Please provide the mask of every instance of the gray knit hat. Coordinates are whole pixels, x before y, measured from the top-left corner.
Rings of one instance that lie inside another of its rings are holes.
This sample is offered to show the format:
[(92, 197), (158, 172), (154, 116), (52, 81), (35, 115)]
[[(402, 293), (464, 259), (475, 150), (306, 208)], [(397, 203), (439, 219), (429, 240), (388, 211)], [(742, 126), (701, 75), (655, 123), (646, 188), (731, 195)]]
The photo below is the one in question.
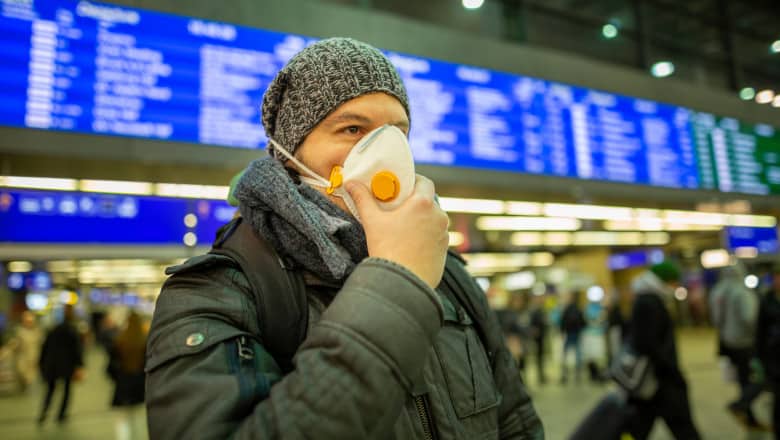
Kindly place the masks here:
[[(330, 38), (314, 43), (295, 55), (273, 80), (264, 95), (262, 106), (262, 121), (267, 135), (292, 154), (312, 129), (340, 105), (349, 100), (368, 93), (385, 92), (397, 98), (409, 115), (408, 99), (405, 88), (397, 71), (387, 58), (377, 49), (365, 43), (348, 38)], [(281, 155), (273, 151), (273, 146), (268, 144), (268, 152), (283, 160)]]

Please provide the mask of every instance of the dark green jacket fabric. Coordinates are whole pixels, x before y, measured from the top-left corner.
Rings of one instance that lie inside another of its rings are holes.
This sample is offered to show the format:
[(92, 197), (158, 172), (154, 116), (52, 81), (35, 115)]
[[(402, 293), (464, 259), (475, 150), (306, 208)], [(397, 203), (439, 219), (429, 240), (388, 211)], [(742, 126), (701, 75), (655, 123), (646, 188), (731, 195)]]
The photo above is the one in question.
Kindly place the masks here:
[[(489, 359), (469, 315), (447, 295), (445, 284), (434, 290), (402, 266), (372, 257), (361, 262), (342, 286), (326, 286), (310, 275), (305, 276), (309, 301), (309, 325), (306, 338), (294, 357), (294, 369), (285, 376), (263, 346), (250, 285), (243, 273), (223, 256), (198, 257), (172, 269), (157, 302), (147, 349), (147, 413), (151, 439), (428, 439), (544, 439), (544, 430), (521, 381), (517, 368), (506, 347), (493, 354), (495, 367), (491, 369)], [(484, 311), (489, 314), (485, 296), (471, 279)], [(497, 322), (490, 330), (499, 332)]]

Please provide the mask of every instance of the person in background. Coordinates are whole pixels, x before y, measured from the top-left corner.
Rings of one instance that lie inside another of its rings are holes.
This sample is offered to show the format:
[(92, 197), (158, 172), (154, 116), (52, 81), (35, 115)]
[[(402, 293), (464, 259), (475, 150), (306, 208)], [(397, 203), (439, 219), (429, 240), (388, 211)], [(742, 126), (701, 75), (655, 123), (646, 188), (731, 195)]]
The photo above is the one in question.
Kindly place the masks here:
[(141, 316), (133, 310), (128, 316), (126, 326), (117, 336), (112, 347), (112, 361), (110, 365), (114, 366), (112, 374), (115, 380), (115, 388), (112, 402), (112, 406), (121, 410), (116, 425), (116, 438), (120, 440), (135, 438), (133, 431), (135, 415), (140, 406), (144, 401), (144, 383), (145, 379), (144, 362), (147, 334), (144, 328)]
[(737, 378), (740, 388), (740, 398), (728, 405), (728, 409), (743, 423), (749, 428), (761, 428), (751, 409), (752, 400), (750, 391), (751, 385), (751, 360), (754, 354), (755, 333), (758, 310), (758, 299), (755, 293), (746, 287), (744, 283), (745, 271), (740, 265), (733, 265), (723, 269), (720, 281), (714, 287), (710, 296), (710, 309), (713, 322), (718, 330), (719, 344), (722, 354), (727, 357), (736, 370)]
[(651, 267), (636, 278), (632, 284), (632, 290), (635, 296), (628, 333), (628, 342), (639, 355), (648, 357), (653, 367), (658, 383), (658, 390), (650, 400), (631, 399), (630, 403), (636, 408), (637, 415), (630, 427), (631, 433), (636, 440), (647, 439), (657, 417), (663, 419), (676, 439), (681, 440), (698, 440), (700, 436), (692, 418), (688, 396), (687, 383), (680, 369), (674, 333), (674, 325), (666, 304), (672, 297), (673, 292), (681, 277), (679, 269), (672, 262), (662, 262)]
[(23, 391), (37, 379), (39, 350), (41, 346), (41, 342), (43, 338), (41, 330), (37, 324), (34, 315), (29, 311), (25, 311), (21, 316), (20, 325), (16, 328), (15, 339), (17, 344), (16, 349), (16, 367)]
[(73, 307), (67, 304), (63, 308), (63, 322), (56, 326), (47, 336), (42, 347), (39, 362), (41, 374), (48, 387), (38, 421), (41, 425), (45, 420), (58, 381), (62, 381), (64, 386), (64, 392), (58, 416), (58, 422), (63, 424), (67, 419), (67, 412), (70, 394), (70, 388), (72, 379), (79, 380), (83, 375), (83, 349), (81, 337), (75, 325), (75, 316)]
[(774, 265), (772, 272), (772, 281), (767, 293), (761, 302), (758, 317), (756, 331), (756, 354), (764, 370), (766, 379), (766, 386), (773, 394), (774, 400), (772, 414), (772, 421), (775, 439), (780, 440), (780, 261)]
[(530, 335), (534, 342), (535, 354), (535, 358), (537, 370), (538, 380), (541, 385), (546, 384), (546, 377), (544, 367), (545, 342), (547, 333), (547, 314), (544, 307), (545, 296), (540, 296), (534, 295), (532, 302), (532, 308), (530, 318)]
[(582, 364), (582, 355), (581, 336), (582, 332), (586, 326), (586, 322), (582, 310), (580, 309), (581, 291), (575, 291), (570, 297), (570, 299), (563, 311), (561, 316), (560, 327), (564, 340), (563, 346), (561, 383), (565, 384), (568, 380), (567, 354), (573, 350), (575, 354), (575, 380), (578, 384), (581, 376)]

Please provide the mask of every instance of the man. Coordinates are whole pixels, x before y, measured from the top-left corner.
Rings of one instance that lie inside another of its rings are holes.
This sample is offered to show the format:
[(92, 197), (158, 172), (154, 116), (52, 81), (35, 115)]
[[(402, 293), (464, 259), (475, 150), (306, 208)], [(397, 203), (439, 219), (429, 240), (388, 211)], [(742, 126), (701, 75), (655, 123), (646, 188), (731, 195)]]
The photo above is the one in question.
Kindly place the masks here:
[(758, 308), (758, 300), (754, 292), (747, 288), (744, 283), (745, 272), (739, 264), (723, 268), (721, 279), (714, 287), (710, 297), (710, 304), (713, 321), (719, 332), (719, 344), (723, 355), (727, 357), (737, 372), (737, 377), (740, 388), (740, 398), (729, 404), (728, 409), (750, 428), (761, 428), (750, 407), (751, 399), (751, 361), (753, 357), (753, 349)]
[(631, 403), (635, 406), (637, 415), (630, 428), (631, 432), (635, 439), (642, 440), (648, 438), (656, 418), (661, 417), (677, 440), (698, 440), (700, 436), (693, 422), (688, 398), (687, 385), (679, 366), (674, 331), (674, 324), (665, 304), (671, 297), (680, 277), (680, 270), (670, 262), (663, 262), (652, 266), (633, 281), (632, 287), (635, 297), (629, 329), (628, 342), (637, 353), (648, 357), (658, 381), (658, 390), (650, 400), (632, 399)]
[(546, 378), (544, 366), (545, 348), (545, 343), (547, 331), (547, 314), (544, 305), (546, 296), (540, 296), (534, 295), (532, 300), (533, 306), (530, 319), (531, 334), (534, 341), (535, 356), (538, 380), (541, 385), (546, 384)]
[(72, 378), (77, 380), (83, 375), (83, 350), (81, 337), (74, 324), (74, 311), (72, 305), (65, 305), (63, 309), (63, 322), (56, 326), (47, 336), (43, 344), (39, 360), (41, 375), (48, 385), (47, 390), (40, 415), (38, 419), (38, 424), (43, 424), (46, 418), (57, 383), (62, 380), (64, 387), (64, 391), (58, 415), (58, 422), (62, 423), (66, 421)]
[[(263, 99), (262, 120), (269, 139), (271, 156), (251, 163), (234, 190), (244, 223), (269, 245), (305, 283), (309, 326), (289, 369), (267, 349), (284, 334), (262, 335), (247, 273), (212, 257), (199, 257), (174, 269), (159, 297), (147, 348), (147, 406), (150, 438), (315, 438), (319, 439), (372, 438), (414, 439), (483, 438), (542, 439), (544, 431), (505, 346), (487, 354), (474, 322), (454, 296), (451, 284), (441, 282), (447, 256), (447, 215), (436, 205), (433, 182), (419, 175), (408, 198), (393, 209), (384, 209), (361, 182), (345, 181), (347, 193), (341, 192), (340, 170), (355, 145), (369, 132), (389, 124), (407, 134), (410, 124), (406, 90), (389, 60), (373, 47), (351, 39), (337, 38), (317, 42), (294, 56), (271, 83)], [(469, 277), (469, 290), (479, 301), (480, 315), (489, 316), (487, 339), (500, 337), (498, 326), (479, 287)], [(332, 187), (324, 188), (308, 183), (326, 181), (330, 175)], [(263, 295), (292, 295), (292, 291), (278, 290)], [(258, 267), (258, 275), (271, 273)]]
[(775, 439), (780, 439), (780, 261), (774, 265), (772, 272), (772, 281), (768, 292), (761, 302), (756, 332), (756, 353), (765, 371), (767, 387), (773, 394), (774, 400), (772, 418)]

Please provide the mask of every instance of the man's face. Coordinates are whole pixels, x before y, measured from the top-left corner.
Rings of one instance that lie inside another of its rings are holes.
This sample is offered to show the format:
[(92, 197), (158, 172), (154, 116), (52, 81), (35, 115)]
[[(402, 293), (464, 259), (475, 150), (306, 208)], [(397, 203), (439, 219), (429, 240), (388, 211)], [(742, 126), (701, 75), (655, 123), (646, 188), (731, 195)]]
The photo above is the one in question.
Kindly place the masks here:
[[(315, 127), (296, 151), (295, 157), (313, 171), (324, 178), (329, 178), (332, 168), (337, 165), (342, 165), (353, 146), (367, 133), (385, 124), (396, 126), (408, 136), (410, 122), (402, 105), (395, 97), (380, 92), (360, 96), (342, 104)], [(329, 199), (343, 210), (349, 212), (342, 198), (329, 195)], [(314, 187), (319, 191), (325, 195), (325, 188)], [(288, 166), (295, 168), (294, 164), (288, 162)]]

